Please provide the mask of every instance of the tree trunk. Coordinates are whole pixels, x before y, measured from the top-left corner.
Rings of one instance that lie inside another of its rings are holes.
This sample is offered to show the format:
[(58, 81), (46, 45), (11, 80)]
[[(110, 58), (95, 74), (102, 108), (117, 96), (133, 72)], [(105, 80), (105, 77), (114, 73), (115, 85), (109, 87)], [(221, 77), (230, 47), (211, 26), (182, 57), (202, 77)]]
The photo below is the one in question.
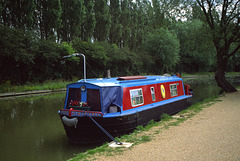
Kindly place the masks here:
[(218, 70), (215, 74), (215, 79), (217, 83), (218, 86), (222, 88), (225, 92), (235, 92), (237, 91), (235, 87), (229, 83), (226, 79), (225, 74), (227, 63), (227, 61), (221, 60), (218, 59)]

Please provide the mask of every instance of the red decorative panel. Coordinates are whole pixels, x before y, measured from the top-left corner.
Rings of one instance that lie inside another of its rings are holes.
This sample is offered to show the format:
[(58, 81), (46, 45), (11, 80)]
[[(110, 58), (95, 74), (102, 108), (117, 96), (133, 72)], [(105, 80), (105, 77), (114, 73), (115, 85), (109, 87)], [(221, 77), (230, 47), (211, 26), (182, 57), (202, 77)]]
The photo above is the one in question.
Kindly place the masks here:
[[(184, 95), (182, 81), (177, 81), (173, 82), (170, 82), (154, 84), (141, 86), (127, 87), (123, 88), (123, 110), (127, 110), (142, 106), (157, 102), (158, 102), (172, 98)], [(133, 107), (131, 103), (130, 90), (135, 89), (140, 89), (140, 88), (142, 89), (144, 102), (143, 103), (142, 105), (136, 106)], [(171, 96), (170, 87), (171, 84), (176, 84), (177, 86), (177, 95), (175, 96)], [(156, 100), (154, 102), (152, 99), (151, 91), (151, 87), (154, 87), (155, 95)], [(165, 89), (165, 98), (162, 97), (161, 90), (161, 85), (163, 85)]]

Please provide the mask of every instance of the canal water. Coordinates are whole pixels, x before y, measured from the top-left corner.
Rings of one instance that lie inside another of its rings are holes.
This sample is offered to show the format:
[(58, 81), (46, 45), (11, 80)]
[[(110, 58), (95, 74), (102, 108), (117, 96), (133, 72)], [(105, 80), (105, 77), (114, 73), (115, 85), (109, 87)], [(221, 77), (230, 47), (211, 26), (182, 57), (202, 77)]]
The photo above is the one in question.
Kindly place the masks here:
[(41, 96), (26, 97), (22, 98), (1, 99), (0, 102), (0, 160), (7, 161), (59, 161), (66, 160), (72, 157), (76, 154), (80, 152), (85, 151), (88, 149), (94, 148), (94, 146), (74, 146), (68, 143), (66, 135), (57, 112), (63, 107), (65, 98), (65, 93), (59, 93), (57, 94), (53, 94)]
[[(57, 112), (63, 107), (65, 99), (65, 93), (57, 93), (45, 95), (17, 98), (0, 99), (0, 160), (9, 161), (59, 161), (66, 160), (72, 157), (76, 154), (98, 146), (82, 146), (71, 145), (68, 141), (64, 130)], [(220, 89), (212, 78), (205, 79), (186, 79), (185, 82), (189, 83), (194, 91), (195, 95), (193, 99), (193, 103), (199, 102), (206, 98), (219, 94)], [(240, 85), (240, 78), (234, 78), (230, 80), (236, 85)]]

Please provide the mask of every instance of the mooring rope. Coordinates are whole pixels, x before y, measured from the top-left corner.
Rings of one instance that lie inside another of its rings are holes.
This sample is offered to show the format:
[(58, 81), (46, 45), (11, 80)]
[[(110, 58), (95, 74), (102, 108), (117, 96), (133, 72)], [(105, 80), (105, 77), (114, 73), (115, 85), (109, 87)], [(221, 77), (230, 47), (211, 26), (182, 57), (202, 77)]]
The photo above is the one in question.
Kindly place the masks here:
[(99, 124), (90, 116), (89, 116), (94, 123), (105, 133), (108, 137), (118, 145), (122, 145), (124, 143), (118, 142), (120, 141), (115, 140), (115, 138), (110, 134)]

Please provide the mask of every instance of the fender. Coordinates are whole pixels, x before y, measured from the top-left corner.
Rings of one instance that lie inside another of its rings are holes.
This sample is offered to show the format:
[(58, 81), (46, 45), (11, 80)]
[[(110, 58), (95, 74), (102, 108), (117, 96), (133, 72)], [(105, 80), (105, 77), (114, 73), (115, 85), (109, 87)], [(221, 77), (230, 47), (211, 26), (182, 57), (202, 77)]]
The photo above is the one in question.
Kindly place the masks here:
[(78, 123), (78, 119), (76, 118), (72, 118), (70, 119), (65, 116), (63, 116), (62, 119), (63, 123), (69, 127), (73, 127), (73, 125), (76, 129)]

